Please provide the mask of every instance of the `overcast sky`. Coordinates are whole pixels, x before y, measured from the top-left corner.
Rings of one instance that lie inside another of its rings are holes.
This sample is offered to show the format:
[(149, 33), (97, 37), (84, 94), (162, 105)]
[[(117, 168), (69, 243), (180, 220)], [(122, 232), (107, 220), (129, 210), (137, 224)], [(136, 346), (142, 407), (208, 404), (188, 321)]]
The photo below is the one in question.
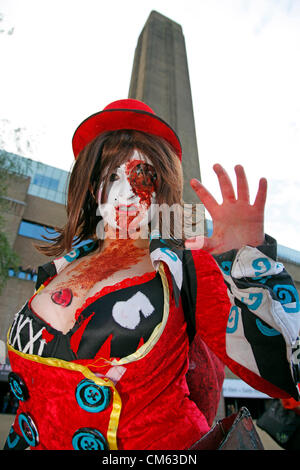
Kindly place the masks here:
[(0, 0), (0, 39), (1, 61), (0, 90), (0, 143), (3, 148), (69, 171), (73, 161), (71, 138), (76, 127), (87, 116), (101, 109), (114, 99), (127, 98), (135, 48), (138, 37), (151, 11), (156, 10), (182, 25), (186, 43), (198, 144), (202, 181), (220, 201), (219, 190), (212, 166), (216, 161), (223, 164), (233, 178), (233, 166), (237, 163), (243, 164), (249, 177), (250, 187), (254, 199), (259, 176), (266, 176), (269, 182), (269, 192), (266, 210), (266, 231), (276, 238), (280, 244), (299, 250), (300, 208), (300, 0), (147, 0), (50, 0)]

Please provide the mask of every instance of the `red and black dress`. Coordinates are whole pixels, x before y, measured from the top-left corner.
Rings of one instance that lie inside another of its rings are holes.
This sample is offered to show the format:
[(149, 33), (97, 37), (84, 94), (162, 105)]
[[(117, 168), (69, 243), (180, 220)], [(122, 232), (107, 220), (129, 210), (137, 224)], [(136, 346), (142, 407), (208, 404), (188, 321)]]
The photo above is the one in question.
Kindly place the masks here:
[[(116, 285), (106, 288), (87, 300), (77, 312), (75, 325), (67, 334), (60, 333), (33, 313), (29, 300), (16, 315), (8, 335), (8, 352), (12, 369), (9, 379), (12, 390), (20, 401), (16, 418), (6, 442), (5, 449), (23, 449), (27, 447), (43, 450), (95, 449), (176, 450), (187, 449), (209, 430), (218, 402), (223, 376), (223, 364), (255, 388), (275, 397), (298, 399), (298, 368), (293, 362), (300, 323), (299, 298), (291, 279), (281, 263), (276, 262), (276, 242), (267, 236), (265, 245), (258, 248), (245, 247), (214, 258), (204, 251), (175, 250), (160, 239), (153, 238), (150, 244), (150, 253), (156, 272), (122, 281)], [(97, 248), (97, 243), (90, 243), (39, 268), (36, 291), (41, 289), (69, 263)], [(189, 361), (189, 349), (196, 353)], [(203, 362), (199, 365), (199, 348)]]

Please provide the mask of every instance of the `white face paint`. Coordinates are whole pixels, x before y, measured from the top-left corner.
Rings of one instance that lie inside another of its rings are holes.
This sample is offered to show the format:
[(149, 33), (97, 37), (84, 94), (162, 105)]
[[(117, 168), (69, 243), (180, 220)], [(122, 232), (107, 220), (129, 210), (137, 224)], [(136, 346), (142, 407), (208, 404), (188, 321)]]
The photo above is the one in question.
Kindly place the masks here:
[(135, 231), (138, 227), (142, 227), (149, 223), (154, 214), (153, 207), (155, 203), (155, 183), (156, 177), (154, 169), (151, 163), (146, 157), (135, 150), (129, 160), (117, 168), (111, 176), (111, 180), (107, 186), (106, 197), (104, 197), (104, 203), (101, 204), (101, 185), (98, 196), (98, 204), (100, 213), (104, 221), (104, 225), (108, 224), (111, 228), (126, 230), (129, 228)]

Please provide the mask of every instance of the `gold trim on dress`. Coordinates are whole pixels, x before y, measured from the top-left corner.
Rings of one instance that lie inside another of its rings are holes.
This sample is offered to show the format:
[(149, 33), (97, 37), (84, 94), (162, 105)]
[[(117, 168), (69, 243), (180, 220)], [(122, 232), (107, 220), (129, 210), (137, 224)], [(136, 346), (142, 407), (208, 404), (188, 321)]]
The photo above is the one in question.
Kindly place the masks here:
[(166, 325), (169, 315), (170, 300), (169, 287), (167, 278), (164, 269), (163, 263), (160, 261), (158, 270), (161, 277), (163, 288), (164, 301), (164, 305), (163, 318), (161, 323), (156, 326), (147, 342), (141, 346), (138, 350), (128, 356), (121, 359), (114, 359), (109, 362), (113, 365), (121, 365), (130, 363), (141, 359), (145, 357), (155, 345), (159, 339)]

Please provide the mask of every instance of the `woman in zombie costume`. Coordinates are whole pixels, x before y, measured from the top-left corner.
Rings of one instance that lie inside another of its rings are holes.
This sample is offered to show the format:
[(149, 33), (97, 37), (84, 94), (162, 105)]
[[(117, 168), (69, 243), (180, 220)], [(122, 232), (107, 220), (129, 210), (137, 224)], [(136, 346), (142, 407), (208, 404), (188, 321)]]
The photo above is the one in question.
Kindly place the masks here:
[[(29, 447), (35, 449), (188, 449), (209, 431), (217, 403), (210, 405), (198, 395), (202, 392), (210, 398), (209, 388), (216, 386), (219, 394), (223, 378), (222, 363), (255, 388), (275, 397), (298, 399), (297, 366), (293, 361), (300, 322), (299, 301), (293, 282), (281, 263), (276, 262), (276, 241), (264, 234), (263, 216), (266, 193), (266, 179), (261, 179), (254, 205), (250, 205), (246, 178), (242, 166), (236, 166), (237, 198), (227, 173), (219, 164), (214, 166), (224, 200), (220, 206), (199, 181), (191, 180), (192, 186), (212, 216), (214, 229), (212, 237), (176, 240), (172, 223), (170, 237), (162, 237), (159, 232), (162, 221), (152, 207), (182, 205), (181, 147), (175, 132), (145, 104), (135, 100), (122, 100), (113, 103), (84, 121), (77, 129), (73, 138), (75, 162), (69, 182), (66, 224), (55, 241), (42, 251), (55, 259), (39, 268), (35, 293), (16, 315), (8, 335), (8, 349), (12, 370), (9, 380), (13, 391), (20, 400), (17, 415), (6, 443), (7, 450)], [(190, 360), (191, 367), (188, 372), (190, 342), (207, 367), (197, 369), (197, 360)], [(159, 228), (144, 237), (155, 216)], [(74, 237), (78, 242), (89, 240), (85, 245), (72, 249)], [(186, 383), (190, 376), (192, 395)], [(199, 387), (192, 385), (196, 375)]]

